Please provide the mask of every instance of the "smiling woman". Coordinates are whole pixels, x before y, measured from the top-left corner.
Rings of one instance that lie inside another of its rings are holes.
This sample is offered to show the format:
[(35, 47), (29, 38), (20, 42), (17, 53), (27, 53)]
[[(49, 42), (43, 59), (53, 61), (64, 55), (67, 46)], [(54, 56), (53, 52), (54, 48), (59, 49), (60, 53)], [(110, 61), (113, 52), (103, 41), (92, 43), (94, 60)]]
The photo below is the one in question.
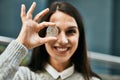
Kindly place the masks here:
[[(35, 8), (36, 4), (34, 1), (27, 13), (26, 12), (26, 8), (24, 4), (23, 4), (21, 8), (21, 12), (22, 28), (20, 33), (16, 40), (12, 41), (8, 46), (4, 52), (0, 56), (1, 61), (0, 62), (0, 80), (45, 80), (60, 80), (58, 79), (65, 80), (100, 80), (100, 77), (95, 74), (91, 69), (88, 61), (85, 37), (84, 28), (82, 20), (80, 15), (76, 8), (71, 5), (71, 4), (64, 2), (56, 2), (52, 3), (50, 7), (37, 14), (33, 19), (32, 14)], [(31, 61), (29, 65), (28, 64), (28, 68), (26, 67), (19, 67), (19, 65), (21, 61), (27, 53), (28, 49), (30, 49), (33, 48), (33, 52), (31, 57)], [(49, 27), (47, 26), (52, 26), (57, 28), (58, 30), (58, 35), (54, 36), (50, 36), (46, 34), (46, 27)], [(40, 24), (39, 20), (41, 20)]]
[[(71, 57), (74, 53), (77, 48), (78, 45), (79, 33), (77, 26), (77, 24), (74, 18), (58, 10), (59, 11), (57, 11), (51, 16), (50, 21), (51, 22), (52, 22), (56, 23), (56, 27), (57, 25), (59, 29), (59, 33), (57, 37), (58, 40), (49, 42), (44, 44), (46, 45), (45, 46), (48, 54), (50, 55), (49, 60), (49, 61), (52, 66), (53, 63), (53, 67), (57, 68), (58, 71), (62, 71), (70, 66), (70, 59)], [(59, 70), (60, 68), (56, 66), (60, 66), (60, 65), (64, 68), (61, 70)], [(73, 26), (76, 28), (71, 28), (71, 26)], [(62, 17), (66, 17), (65, 19), (63, 18), (59, 18)]]

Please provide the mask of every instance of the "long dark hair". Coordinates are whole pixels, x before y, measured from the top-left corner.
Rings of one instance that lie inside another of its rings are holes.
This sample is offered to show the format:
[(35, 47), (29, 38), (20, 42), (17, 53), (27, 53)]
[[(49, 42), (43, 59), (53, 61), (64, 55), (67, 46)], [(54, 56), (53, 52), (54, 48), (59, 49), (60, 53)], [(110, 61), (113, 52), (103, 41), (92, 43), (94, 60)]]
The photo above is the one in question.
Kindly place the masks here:
[[(50, 18), (52, 14), (54, 14), (56, 11), (57, 10), (61, 11), (71, 16), (76, 20), (78, 27), (80, 35), (79, 40), (78, 47), (77, 49), (71, 58), (72, 64), (73, 62), (75, 66), (75, 70), (80, 73), (84, 76), (85, 80), (90, 80), (88, 79), (94, 76), (96, 77), (100, 77), (95, 74), (96, 73), (93, 73), (90, 67), (89, 61), (87, 55), (86, 41), (85, 38), (84, 26), (82, 20), (82, 18), (80, 14), (75, 7), (74, 7), (70, 4), (66, 2), (57, 2), (59, 1), (52, 3), (50, 7), (49, 8), (50, 10), (47, 15), (42, 18), (41, 21), (49, 21)], [(39, 70), (41, 71), (44, 70), (44, 67), (47, 62), (48, 62), (49, 58), (49, 56), (45, 48), (45, 45), (40, 45), (42, 46), (39, 46), (33, 49), (33, 51), (31, 61), (28, 67), (33, 71), (35, 72)], [(39, 33), (40, 36), (43, 37), (45, 36), (46, 32), (46, 28), (42, 30)]]

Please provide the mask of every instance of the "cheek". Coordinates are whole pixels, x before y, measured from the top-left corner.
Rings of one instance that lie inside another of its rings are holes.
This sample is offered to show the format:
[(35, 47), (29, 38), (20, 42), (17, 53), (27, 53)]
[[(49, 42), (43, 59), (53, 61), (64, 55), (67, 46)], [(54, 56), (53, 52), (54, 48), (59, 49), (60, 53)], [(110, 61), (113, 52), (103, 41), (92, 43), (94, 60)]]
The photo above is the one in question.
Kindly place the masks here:
[(51, 45), (49, 43), (45, 43), (45, 47), (48, 54), (49, 56), (51, 52), (52, 54), (51, 50), (52, 51), (51, 49)]
[(78, 40), (79, 42), (78, 37), (73, 37), (71, 40), (71, 44), (72, 46), (70, 52), (72, 55), (74, 54), (77, 49), (78, 45)]
[(51, 52), (52, 45), (55, 43), (51, 41), (52, 42), (45, 43), (45, 47), (48, 53)]
[(75, 49), (77, 49), (79, 41), (79, 35), (78, 35), (74, 37), (73, 40), (73, 45)]
[(48, 43), (45, 43), (45, 48), (48, 53), (49, 47)]
[(71, 39), (73, 43), (78, 44), (79, 39), (79, 35), (75, 35), (77, 36), (72, 37), (72, 39)]
[(48, 49), (51, 47), (51, 43), (45, 43), (45, 48)]
[(78, 41), (79, 40), (79, 36), (75, 36), (74, 39), (74, 41)]

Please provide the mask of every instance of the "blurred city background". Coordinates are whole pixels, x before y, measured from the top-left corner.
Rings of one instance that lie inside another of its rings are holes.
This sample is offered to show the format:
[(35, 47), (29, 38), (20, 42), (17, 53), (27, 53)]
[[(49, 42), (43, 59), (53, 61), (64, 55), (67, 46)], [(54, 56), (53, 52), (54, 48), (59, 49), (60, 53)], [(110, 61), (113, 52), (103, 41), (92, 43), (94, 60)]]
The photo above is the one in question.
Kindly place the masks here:
[[(58, 1), (66, 1), (72, 4), (78, 9), (82, 16), (85, 27), (86, 37), (88, 50), (88, 54), (90, 59), (90, 63), (93, 70), (95, 72), (100, 75), (103, 79), (104, 80), (120, 80), (120, 35), (120, 0), (57, 0)], [(17, 37), (19, 33), (21, 28), (20, 11), (21, 4), (25, 4), (28, 10), (33, 1), (37, 2), (37, 6), (33, 15), (37, 14), (39, 12), (49, 6), (49, 4), (56, 0), (9, 0), (11, 1), (5, 0), (0, 0), (0, 53), (2, 53), (2, 52), (9, 43), (9, 42)], [(27, 65), (30, 59), (30, 55), (31, 51), (29, 51), (30, 53), (26, 57), (21, 64), (22, 65)]]

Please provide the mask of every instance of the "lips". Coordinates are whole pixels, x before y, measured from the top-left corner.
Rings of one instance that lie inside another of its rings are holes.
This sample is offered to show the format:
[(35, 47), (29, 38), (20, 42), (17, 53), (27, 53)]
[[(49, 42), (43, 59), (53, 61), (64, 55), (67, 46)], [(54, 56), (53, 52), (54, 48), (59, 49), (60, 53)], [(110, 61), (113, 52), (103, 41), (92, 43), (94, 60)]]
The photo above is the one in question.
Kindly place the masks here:
[(67, 48), (56, 48), (57, 50), (62, 52), (63, 51), (67, 51), (69, 49)]
[(64, 53), (68, 51), (69, 49), (69, 47), (53, 47), (56, 49), (54, 50), (60, 53)]

